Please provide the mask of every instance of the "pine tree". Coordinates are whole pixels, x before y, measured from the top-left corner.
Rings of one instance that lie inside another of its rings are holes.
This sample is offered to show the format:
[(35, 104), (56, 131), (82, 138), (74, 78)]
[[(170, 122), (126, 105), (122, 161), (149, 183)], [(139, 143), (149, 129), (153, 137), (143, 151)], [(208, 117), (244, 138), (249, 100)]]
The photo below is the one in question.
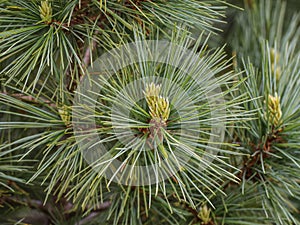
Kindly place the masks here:
[(246, 0), (242, 1), (204, 0), (42, 0), (0, 0), (0, 216), (0, 224), (66, 225), (169, 224), (187, 225), (276, 224), (300, 224), (300, 177), (300, 86), (300, 25), (299, 4), (297, 0)]

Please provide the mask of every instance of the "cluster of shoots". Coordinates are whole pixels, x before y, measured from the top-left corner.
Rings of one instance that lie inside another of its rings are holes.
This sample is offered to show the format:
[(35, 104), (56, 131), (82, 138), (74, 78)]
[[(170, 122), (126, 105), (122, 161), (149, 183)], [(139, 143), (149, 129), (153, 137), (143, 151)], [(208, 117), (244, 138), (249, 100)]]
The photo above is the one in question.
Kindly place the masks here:
[(210, 217), (211, 209), (208, 208), (206, 204), (201, 207), (199, 212), (197, 216), (198, 216), (199, 220), (200, 218), (202, 222), (201, 223), (201, 224), (206, 225), (210, 223), (211, 219)]
[(147, 87), (146, 88), (144, 92), (144, 93), (149, 109), (149, 113), (153, 120), (166, 124), (170, 114), (170, 109), (169, 102), (168, 98), (165, 98), (160, 95), (161, 87), (161, 85), (155, 85), (153, 82), (145, 86)]
[(273, 96), (269, 94), (268, 99), (268, 118), (267, 118), (269, 123), (276, 127), (281, 125), (282, 121), (281, 119), (282, 115), (282, 113), (280, 103), (280, 97), (275, 92), (275, 96)]
[(163, 131), (167, 125), (167, 121), (169, 117), (170, 113), (170, 106), (168, 98), (162, 97), (160, 94), (161, 89), (161, 85), (156, 85), (152, 82), (146, 86), (144, 93), (146, 101), (148, 105), (149, 109), (149, 113), (151, 117), (150, 123), (151, 127), (149, 128), (150, 134), (149, 138), (150, 138), (148, 145), (152, 148), (154, 143), (158, 148), (162, 154), (165, 158), (168, 158), (168, 154), (166, 150), (163, 145), (163, 136), (164, 138)]
[(67, 105), (63, 105), (60, 107), (58, 107), (58, 112), (62, 120), (66, 126), (69, 126), (70, 124), (70, 119), (71, 121), (70, 117), (71, 117), (69, 112), (68, 107)]
[(41, 2), (41, 6), (39, 8), (40, 12), (40, 16), (43, 22), (47, 24), (50, 24), (52, 21), (52, 8), (50, 3), (46, 0)]

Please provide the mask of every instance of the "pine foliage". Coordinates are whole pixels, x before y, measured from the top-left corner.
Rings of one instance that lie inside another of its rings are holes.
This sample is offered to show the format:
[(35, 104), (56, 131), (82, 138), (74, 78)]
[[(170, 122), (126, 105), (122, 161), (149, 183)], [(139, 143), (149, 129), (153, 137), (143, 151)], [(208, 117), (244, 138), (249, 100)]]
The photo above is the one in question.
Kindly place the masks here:
[[(300, 26), (299, 3), (294, 0), (247, 0), (242, 1), (204, 0), (32, 0), (28, 1), (0, 0), (0, 207), (0, 224), (65, 225), (119, 224), (142, 225), (164, 224), (193, 225), (246, 225), (261, 224), (300, 225), (300, 160)], [(123, 65), (131, 60), (135, 62)]]

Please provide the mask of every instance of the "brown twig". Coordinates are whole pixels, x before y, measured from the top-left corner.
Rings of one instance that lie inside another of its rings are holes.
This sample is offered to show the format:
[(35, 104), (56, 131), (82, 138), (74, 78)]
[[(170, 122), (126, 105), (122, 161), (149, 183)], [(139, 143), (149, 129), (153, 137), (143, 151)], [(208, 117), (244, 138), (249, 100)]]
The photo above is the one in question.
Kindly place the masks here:
[(238, 177), (241, 179), (244, 175), (245, 173), (246, 177), (246, 178), (250, 178), (253, 174), (252, 175), (252, 170), (253, 166), (261, 164), (261, 158), (264, 159), (270, 157), (270, 153), (274, 151), (272, 147), (274, 143), (283, 143), (284, 141), (280, 134), (283, 130), (283, 128), (276, 130), (272, 129), (272, 133), (268, 135), (267, 139), (264, 144), (261, 142), (256, 145), (252, 143), (250, 143), (250, 147), (252, 148), (253, 154), (250, 159), (244, 162), (244, 167), (243, 167), (241, 172)]
[(0, 94), (1, 94), (13, 97), (20, 100), (27, 102), (35, 103), (40, 104), (46, 104), (52, 107), (56, 107), (58, 106), (54, 103), (53, 103), (49, 100), (45, 98), (40, 97), (39, 99), (38, 97), (38, 99), (32, 96), (30, 96), (20, 93), (15, 93), (1, 92)]

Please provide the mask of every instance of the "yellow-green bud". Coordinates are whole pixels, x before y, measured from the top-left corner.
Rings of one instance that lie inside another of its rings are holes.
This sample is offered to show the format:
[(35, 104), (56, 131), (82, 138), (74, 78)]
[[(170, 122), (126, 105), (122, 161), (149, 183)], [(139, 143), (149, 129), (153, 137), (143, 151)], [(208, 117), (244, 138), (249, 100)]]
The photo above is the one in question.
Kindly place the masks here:
[(282, 113), (280, 103), (280, 99), (277, 94), (276, 92), (275, 95), (276, 96), (273, 96), (269, 94), (268, 99), (268, 118), (269, 123), (275, 126), (279, 126), (282, 122), (281, 117), (282, 117)]
[(161, 86), (160, 85), (156, 85), (153, 83), (150, 84), (146, 86), (146, 90), (144, 92), (148, 106), (150, 110), (150, 112), (149, 112), (152, 118), (153, 119), (157, 120), (161, 120), (164, 122), (166, 122), (168, 120), (170, 112), (170, 108), (168, 99), (163, 97), (159, 95), (161, 88)]
[(279, 62), (280, 54), (273, 48), (271, 48), (270, 51), (271, 62), (273, 65), (276, 61), (277, 64)]
[(207, 205), (205, 205), (201, 207), (199, 212), (197, 216), (198, 216), (199, 220), (200, 218), (202, 222), (202, 224), (208, 224), (210, 221), (211, 220), (210, 215), (211, 209), (208, 208)]
[(281, 72), (281, 67), (277, 65), (276, 67), (276, 71), (275, 69), (275, 65), (273, 63), (272, 66), (272, 73), (275, 73), (276, 79), (278, 82), (281, 76), (282, 70)]
[[(280, 78), (281, 74), (281, 68), (279, 64), (280, 54), (273, 48), (271, 48), (270, 53), (271, 65), (272, 73), (275, 73), (276, 78), (277, 82)], [(275, 66), (276, 64), (276, 68), (275, 70)]]
[(68, 110), (68, 106), (64, 105), (58, 108), (58, 112), (62, 120), (65, 124), (67, 127), (70, 123), (70, 114)]
[(40, 16), (43, 22), (47, 23), (48, 24), (52, 22), (52, 8), (50, 3), (46, 0), (41, 2), (41, 6), (39, 8), (40, 12)]
[(160, 85), (156, 85), (152, 82), (146, 86), (144, 93), (146, 101), (148, 105), (149, 109), (149, 113), (152, 117), (150, 122), (152, 126), (150, 128), (151, 135), (150, 136), (151, 138), (156, 140), (158, 145), (157, 144), (158, 149), (166, 160), (168, 157), (168, 153), (164, 147), (163, 142), (163, 133), (162, 129), (165, 129), (168, 118), (169, 118), (170, 110), (169, 100), (168, 99), (161, 96), (160, 95), (161, 86)]

